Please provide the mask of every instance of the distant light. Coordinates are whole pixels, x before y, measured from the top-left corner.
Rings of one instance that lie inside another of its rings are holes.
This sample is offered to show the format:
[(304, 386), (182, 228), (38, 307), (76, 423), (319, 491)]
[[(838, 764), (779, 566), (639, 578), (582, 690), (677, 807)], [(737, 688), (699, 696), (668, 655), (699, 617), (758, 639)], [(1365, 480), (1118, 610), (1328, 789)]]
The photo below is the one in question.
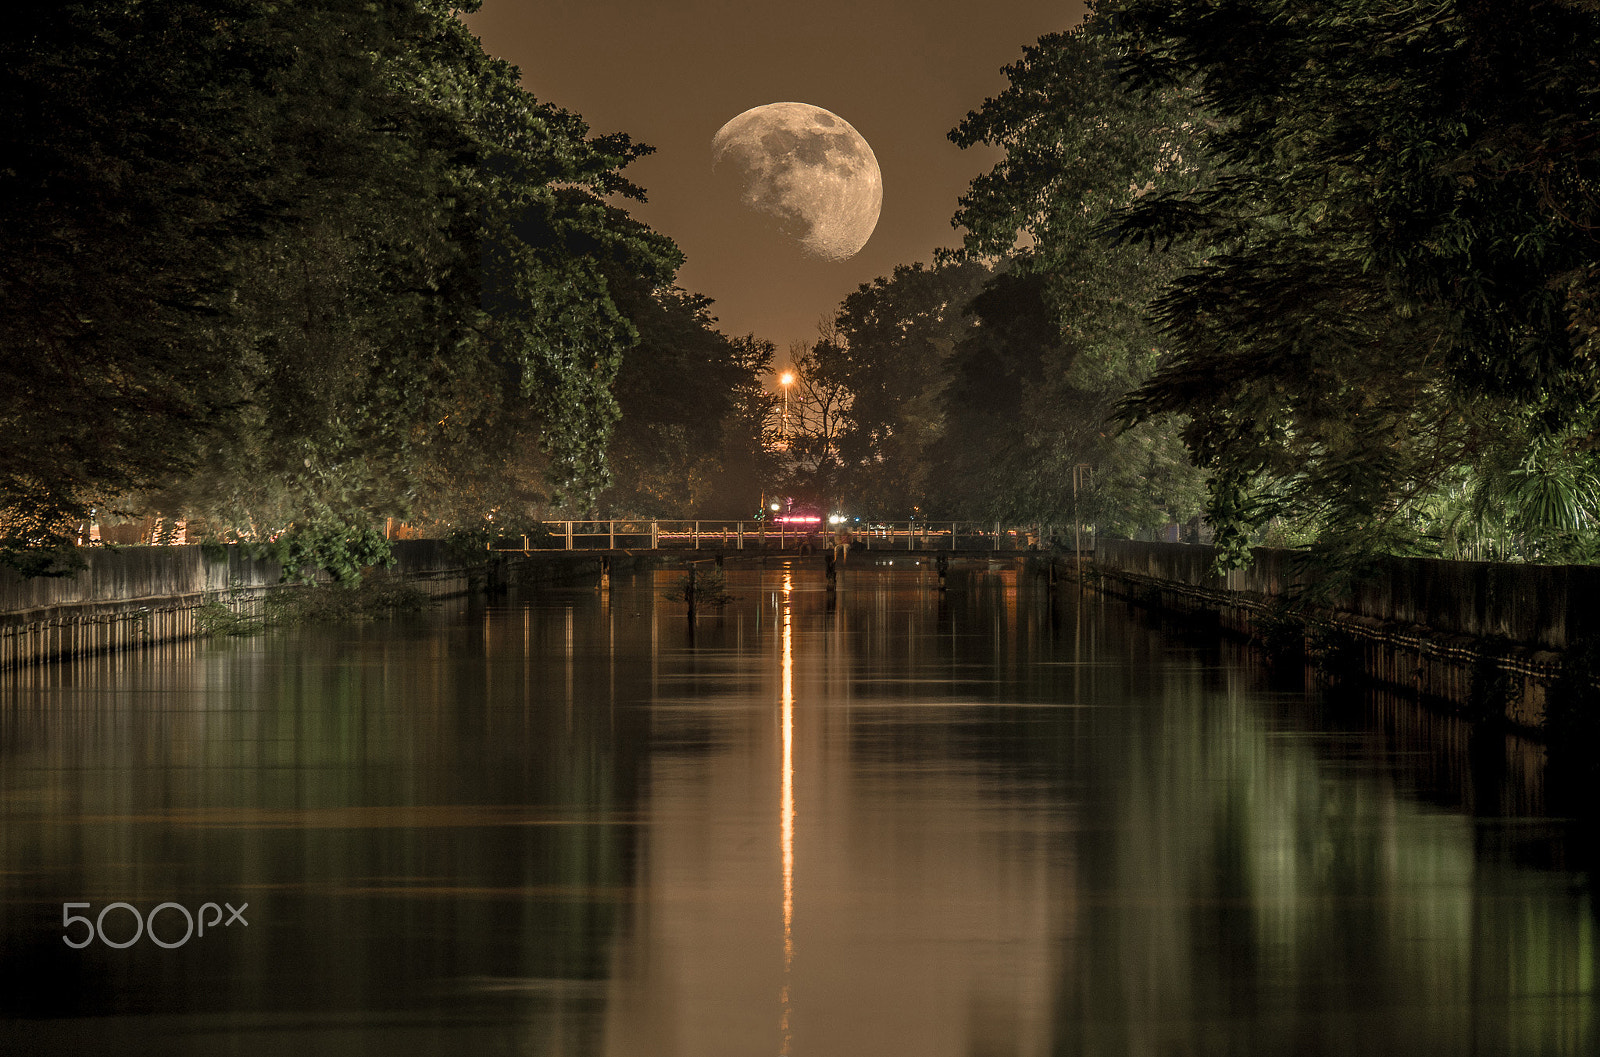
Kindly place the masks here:
[(829, 523), (836, 525), (841, 523), (846, 520), (843, 516), (836, 514), (830, 516), (828, 519)]
[(821, 522), (821, 517), (817, 515), (785, 515), (773, 519), (779, 523), (802, 524), (816, 524)]
[(772, 511), (778, 511), (780, 508), (780, 503), (775, 502), (769, 505)]
[(795, 375), (790, 372), (784, 372), (780, 377), (780, 384), (787, 386), (792, 384), (795, 380)]

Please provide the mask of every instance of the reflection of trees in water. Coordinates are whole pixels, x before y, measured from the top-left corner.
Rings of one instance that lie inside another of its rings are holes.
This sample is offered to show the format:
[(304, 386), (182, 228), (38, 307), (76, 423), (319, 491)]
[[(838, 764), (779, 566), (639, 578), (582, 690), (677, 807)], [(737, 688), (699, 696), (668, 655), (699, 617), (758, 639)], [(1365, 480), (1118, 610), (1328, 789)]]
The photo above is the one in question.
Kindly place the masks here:
[[(1595, 957), (1583, 908), (1557, 876), (1527, 873), (1494, 858), (1471, 817), (1444, 814), (1413, 798), (1420, 785), (1444, 779), (1471, 788), (1466, 745), (1420, 748), (1419, 739), (1378, 726), (1323, 734), (1309, 722), (1316, 701), (1292, 702), (1277, 716), (1244, 676), (1222, 676), (1204, 651), (1175, 651), (1155, 634), (1124, 628), (1149, 666), (1097, 668), (1093, 674), (1107, 700), (1130, 700), (1135, 707), (1089, 713), (1086, 814), (1103, 822), (1081, 835), (1081, 937), (1065, 944), (1059, 1024), (1077, 1032), (1086, 1052), (1162, 1052), (1207, 1040), (1196, 1052), (1319, 1053), (1331, 1030), (1351, 1037), (1349, 1053), (1453, 1054), (1471, 1038), (1496, 1053), (1554, 1053), (1595, 1031), (1588, 990)], [(1440, 759), (1454, 757), (1455, 773), (1441, 774)]]
[[(609, 977), (610, 944), (633, 880), (642, 712), (615, 704), (647, 696), (648, 669), (614, 662), (596, 598), (583, 594), (567, 610), (472, 610), (443, 632), (424, 622), (314, 628), (201, 649), (163, 664), (83, 665), (72, 694), (12, 717), (49, 735), (7, 741), (7, 755), (43, 776), (36, 821), (12, 819), (0, 835), (8, 863), (41, 863), (34, 899), (126, 900), (146, 910), (162, 901), (250, 900), (249, 942), (225, 935), (188, 944), (180, 959), (152, 949), (67, 951), (49, 931), (7, 936), (0, 959), (10, 1008), (30, 1014), (355, 1011), (409, 1016), (447, 1004), (473, 1016), (561, 1017), (573, 1052), (586, 1052), (584, 1024), (598, 1031), (604, 991), (583, 984)], [(117, 967), (131, 959), (149, 973), (129, 975)]]
[[(1396, 706), (1331, 707), (1304, 695), (1262, 696), (1258, 676), (1217, 644), (1175, 637), (1125, 611), (1000, 570), (956, 566), (942, 595), (930, 569), (882, 571), (852, 562), (834, 596), (822, 590), (821, 568), (795, 574), (796, 970), (819, 971), (829, 950), (956, 925), (965, 960), (954, 967), (892, 949), (864, 955), (912, 980), (965, 986), (971, 1038), (1053, 1037), (1057, 1053), (1459, 1053), (1470, 1033), (1484, 1052), (1576, 1052), (1593, 1039), (1593, 926), (1563, 875), (1525, 869), (1542, 856), (1558, 865), (1563, 843), (1542, 828), (1470, 820), (1435, 806), (1529, 802), (1516, 752), (1497, 795), (1437, 720)], [(169, 956), (153, 948), (68, 950), (50, 930), (9, 915), (0, 957), (7, 1013), (208, 1012), (338, 1018), (366, 1033), (382, 1018), (405, 1047), (411, 1028), (564, 1038), (567, 1052), (596, 1053), (616, 1029), (675, 1032), (684, 921), (721, 928), (729, 952), (751, 944), (739, 918), (773, 926), (764, 891), (668, 891), (667, 881), (721, 861), (738, 884), (779, 875), (731, 837), (776, 821), (777, 787), (771, 773), (776, 611), (760, 573), (731, 568), (738, 605), (688, 626), (648, 574), (621, 575), (608, 599), (585, 589), (549, 592), (532, 609), (461, 607), (443, 619), (296, 632), (31, 672), (2, 698), (7, 903), (124, 899), (146, 909), (163, 900), (249, 899), (251, 932)], [(797, 1009), (815, 1032), (815, 993), (797, 987)]]
[[(1045, 789), (1073, 820), (1061, 851), (1073, 870), (1053, 875), (1060, 907), (1056, 1027), (1076, 1053), (1316, 1053), (1331, 1029), (1363, 1053), (1456, 1054), (1470, 1037), (1508, 1053), (1576, 1052), (1572, 1040), (1593, 1038), (1592, 980), (1596, 957), (1585, 907), (1560, 876), (1525, 869), (1559, 864), (1563, 842), (1553, 826), (1474, 821), (1461, 807), (1529, 813), (1539, 805), (1537, 748), (1517, 741), (1471, 744), (1461, 723), (1376, 694), (1333, 702), (1310, 692), (1269, 698), (1238, 648), (1175, 632), (1113, 603), (1086, 602), (1080, 618), (1072, 593), (1051, 608), (1027, 578), (967, 569), (952, 575), (945, 599), (884, 608), (858, 593), (848, 616), (882, 642), (899, 631), (910, 644), (902, 668), (874, 654), (871, 680), (855, 687), (850, 745), (858, 768), (907, 776), (963, 769), (994, 802), (1031, 803)], [(946, 721), (914, 723), (893, 717), (909, 706), (943, 708)], [(1028, 705), (1076, 699), (1085, 709), (1039, 709)], [(944, 670), (942, 686), (924, 679), (931, 667)]]

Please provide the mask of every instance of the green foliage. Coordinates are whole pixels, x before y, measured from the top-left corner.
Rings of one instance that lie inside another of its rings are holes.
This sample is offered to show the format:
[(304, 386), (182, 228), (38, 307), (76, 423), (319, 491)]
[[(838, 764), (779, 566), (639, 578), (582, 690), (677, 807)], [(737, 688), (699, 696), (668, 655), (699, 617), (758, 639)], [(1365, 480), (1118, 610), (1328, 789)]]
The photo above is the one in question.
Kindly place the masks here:
[(11, 545), (0, 545), (0, 564), (11, 568), (26, 578), (71, 576), (88, 565), (73, 546), (47, 536), (27, 536)]
[(277, 590), (267, 595), (265, 600), (266, 622), (269, 626), (291, 626), (322, 623), (352, 623), (423, 611), (434, 604), (433, 599), (416, 587), (383, 577), (370, 577), (358, 583), (340, 583), (302, 586)]
[(975, 327), (965, 309), (992, 271), (982, 263), (946, 261), (930, 267), (920, 263), (896, 266), (891, 276), (862, 285), (843, 300), (814, 350), (806, 371), (818, 373), (817, 386), (837, 386), (849, 394), (830, 444), (842, 471), (834, 502), (846, 508), (897, 517), (926, 511), (935, 485), (931, 453), (945, 429), (947, 397), (958, 401), (968, 394), (949, 390), (954, 349)]
[[(1208, 516), (1231, 556), (1243, 560), (1242, 543), (1272, 519), (1317, 529), (1322, 552), (1426, 552), (1449, 533), (1430, 538), (1442, 496), (1471, 494), (1472, 521), (1511, 527), (1530, 557), (1589, 545), (1555, 537), (1587, 534), (1583, 479), (1592, 476), (1600, 361), (1594, 355), (1592, 315), (1600, 120), (1600, 20), (1592, 7), (1550, 3), (1393, 5), (1357, 0), (1310, 6), (1290, 0), (1250, 0), (1218, 7), (1207, 0), (1117, 0), (1098, 9), (1119, 27), (1119, 70), (1138, 94), (1191, 85), (1208, 115), (1198, 145), (1212, 167), (1192, 189), (1142, 197), (1115, 222), (1124, 242), (1192, 254), (1184, 273), (1167, 281), (1152, 307), (1175, 354), (1119, 407), (1125, 423), (1187, 415), (1184, 439), (1196, 463), (1218, 475)], [(1520, 462), (1531, 451), (1544, 461), (1467, 480), (1469, 466)]]
[(219, 599), (209, 599), (195, 609), (193, 617), (195, 630), (198, 635), (214, 637), (231, 637), (253, 634), (261, 630), (264, 625), (260, 620), (235, 612), (228, 604)]
[(810, 505), (831, 510), (848, 509), (865, 515), (898, 518), (927, 512), (930, 504), (942, 504), (934, 451), (944, 432), (956, 347), (975, 326), (965, 310), (991, 270), (981, 263), (945, 260), (931, 267), (922, 263), (896, 266), (891, 276), (878, 278), (847, 296), (810, 346), (799, 343), (792, 349), (794, 381), (783, 404), (773, 404), (776, 420), (770, 442), (785, 452), (789, 466), (781, 484), (785, 493)]
[[(1009, 265), (973, 307), (982, 324), (958, 354), (962, 384), (951, 387), (947, 404), (953, 425), (946, 448), (958, 510), (976, 516), (1098, 521), (1111, 534), (1132, 535), (1142, 527), (1189, 519), (1199, 510), (1203, 479), (1186, 461), (1177, 422), (1147, 422), (1120, 434), (1107, 423), (1116, 401), (1145, 379), (1166, 354), (1166, 341), (1145, 319), (1150, 295), (1191, 261), (1189, 254), (1153, 255), (1106, 240), (1099, 231), (1114, 211), (1149, 196), (1186, 193), (1204, 175), (1207, 160), (1196, 141), (1207, 118), (1182, 84), (1138, 97), (1125, 91), (1114, 70), (1117, 38), (1102, 19), (1092, 18), (1075, 32), (1046, 35), (1006, 71), (1009, 87), (966, 118), (950, 135), (959, 146), (999, 146), (1005, 157), (963, 196), (954, 222), (967, 228), (965, 251), (969, 257), (1009, 257)], [(997, 454), (992, 475), (984, 476), (979, 455), (962, 456), (962, 450)], [(960, 407), (975, 392), (987, 406), (975, 414)]]
[(229, 325), (230, 262), (257, 237), (275, 192), (257, 169), (259, 104), (287, 58), (264, 25), (270, 6), (254, 1), (170, 2), (133, 4), (84, 2), (30, 5), (15, 12), (0, 40), (0, 255), (0, 427), (8, 438), (0, 473), (0, 542), (6, 562), (30, 575), (60, 565), (46, 553), (70, 545), (74, 526), (113, 497), (193, 467), (205, 438), (238, 399), (240, 344)]
[(503, 508), (525, 513), (549, 503), (589, 504), (606, 479), (605, 450), (617, 410), (610, 386), (635, 330), (610, 294), (621, 283), (666, 284), (682, 258), (672, 244), (605, 200), (641, 196), (619, 173), (648, 150), (622, 135), (593, 136), (579, 117), (529, 97), (512, 66), (488, 57), (455, 14), (466, 5), (435, 0), (316, 0), (306, 3), (83, 0), (28, 8), (0, 42), (0, 103), (7, 162), (0, 174), (0, 281), (8, 309), (0, 320), (0, 422), (12, 439), (0, 476), (0, 545), (15, 553), (62, 544), (95, 507), (199, 513), (240, 539), (264, 540), (306, 522), (356, 524), (387, 516), (469, 524)]
[[(964, 309), (975, 325), (957, 344), (950, 358), (950, 379), (942, 400), (946, 426), (933, 451), (937, 467), (930, 502), (933, 512), (961, 518), (1023, 520), (1042, 497), (1047, 507), (1072, 499), (1052, 492), (1070, 488), (1071, 476), (1043, 470), (1043, 448), (1032, 441), (1028, 412), (1042, 387), (1048, 361), (1062, 343), (1055, 314), (1046, 301), (1042, 277), (1004, 271), (994, 276)], [(1089, 424), (1077, 415), (1060, 415), (1062, 428)]]
[(525, 538), (531, 548), (549, 548), (556, 545), (556, 537), (543, 521), (532, 519), (510, 519), (504, 522), (482, 521), (475, 525), (458, 525), (443, 538), (452, 557), (467, 564), (489, 561), (491, 547), (505, 549), (520, 548)]
[(285, 546), (282, 559), (285, 580), (297, 578), (306, 583), (314, 581), (319, 570), (328, 572), (337, 584), (352, 585), (360, 582), (363, 571), (369, 568), (392, 566), (395, 562), (389, 542), (382, 532), (368, 525), (347, 523), (333, 518), (322, 518), (295, 525), (283, 538)]
[(1524, 448), (1507, 442), (1482, 453), (1475, 464), (1452, 473), (1412, 505), (1412, 525), (1419, 536), (1419, 552), (1473, 560), (1528, 560), (1586, 565), (1600, 558), (1600, 478), (1594, 459), (1567, 443), (1535, 435), (1526, 437)]
[(617, 288), (617, 301), (640, 334), (638, 343), (625, 354), (614, 390), (621, 415), (608, 454), (614, 484), (601, 497), (602, 506), (622, 516), (743, 518), (776, 472), (775, 459), (765, 443), (764, 426), (772, 401), (762, 384), (770, 370), (774, 346), (753, 336), (731, 338), (716, 330), (708, 299), (674, 287), (651, 289), (637, 283)]

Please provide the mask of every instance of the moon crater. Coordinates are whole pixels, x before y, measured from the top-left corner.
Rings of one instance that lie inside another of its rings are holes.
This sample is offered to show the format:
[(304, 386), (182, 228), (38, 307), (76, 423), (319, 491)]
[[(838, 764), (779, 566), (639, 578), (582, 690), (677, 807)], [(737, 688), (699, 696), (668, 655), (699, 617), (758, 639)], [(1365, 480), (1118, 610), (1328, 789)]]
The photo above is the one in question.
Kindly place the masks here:
[(822, 108), (802, 103), (778, 102), (750, 109), (728, 121), (712, 141), (714, 171), (732, 170), (740, 185), (740, 201), (745, 207), (769, 217), (807, 253), (830, 261), (843, 261), (862, 249), (875, 229), (882, 203), (882, 180), (877, 161), (868, 143), (848, 122)]

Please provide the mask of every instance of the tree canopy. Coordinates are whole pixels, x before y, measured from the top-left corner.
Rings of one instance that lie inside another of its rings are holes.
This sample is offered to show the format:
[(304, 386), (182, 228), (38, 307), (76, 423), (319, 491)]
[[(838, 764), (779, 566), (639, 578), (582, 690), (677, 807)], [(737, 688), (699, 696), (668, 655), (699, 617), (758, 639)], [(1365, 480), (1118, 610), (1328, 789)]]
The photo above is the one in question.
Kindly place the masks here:
[(605, 456), (617, 410), (611, 386), (637, 331), (611, 294), (619, 284), (668, 285), (681, 258), (673, 244), (607, 201), (643, 195), (620, 172), (648, 149), (622, 135), (592, 136), (580, 117), (531, 98), (509, 64), (489, 58), (455, 15), (477, 5), (439, 0), (324, 0), (286, 5), (257, 0), (81, 0), (26, 8), (0, 42), (0, 114), (7, 142), (0, 180), (0, 422), (8, 436), (0, 477), (0, 544), (15, 563), (40, 568), (92, 511), (114, 503), (196, 513), (238, 532), (363, 532), (385, 514), (463, 523), (535, 503), (586, 507), (607, 483)]
[(613, 484), (600, 498), (610, 514), (659, 517), (747, 518), (756, 510), (764, 487), (776, 472), (776, 457), (764, 433), (773, 398), (764, 390), (763, 379), (771, 370), (774, 346), (751, 335), (731, 339), (716, 329), (709, 299), (677, 288), (651, 288), (638, 282), (614, 290), (621, 309), (639, 331), (639, 341), (625, 353), (614, 390), (621, 414), (608, 454)]
[[(1201, 144), (1215, 164), (1196, 187), (1144, 196), (1115, 225), (1123, 241), (1196, 252), (1199, 260), (1164, 288), (1154, 312), (1175, 353), (1121, 408), (1126, 422), (1148, 422), (1168, 413), (1189, 416), (1185, 437), (1196, 462), (1214, 472), (1209, 517), (1237, 559), (1256, 528), (1272, 518), (1296, 519), (1335, 551), (1417, 549), (1438, 533), (1437, 507), (1457, 495), (1557, 490), (1591, 524), (1600, 368), (1594, 329), (1597, 179), (1600, 167), (1600, 14), (1591, 3), (1529, 0), (1504, 5), (1448, 0), (1402, 6), (1365, 0), (1310, 4), (1291, 0), (1124, 0), (1101, 5), (1096, 15), (1119, 29), (1119, 69), (1136, 97), (1188, 85), (1209, 116)], [(1542, 554), (1560, 556), (1559, 524), (1548, 521)], [(1465, 478), (1500, 465), (1500, 484)]]
[(803, 488), (824, 501), (876, 516), (902, 517), (926, 510), (935, 489), (933, 447), (944, 431), (944, 399), (952, 353), (974, 323), (966, 314), (967, 306), (990, 272), (979, 262), (947, 262), (931, 266), (921, 263), (897, 266), (892, 274), (862, 285), (843, 300), (810, 349), (797, 358), (800, 394), (795, 413), (798, 478), (811, 478)]
[[(1072, 32), (1046, 35), (1005, 70), (1009, 86), (966, 117), (949, 136), (960, 147), (986, 144), (1006, 152), (994, 169), (974, 180), (953, 221), (966, 229), (965, 256), (1006, 260), (1002, 275), (974, 307), (982, 325), (959, 355), (964, 383), (949, 390), (949, 411), (966, 425), (946, 442), (945, 453), (957, 466), (945, 479), (969, 484), (952, 502), (968, 514), (1058, 520), (1074, 509), (1113, 532), (1129, 534), (1144, 526), (1191, 518), (1198, 510), (1201, 477), (1187, 465), (1176, 423), (1155, 421), (1120, 434), (1109, 422), (1116, 402), (1148, 377), (1167, 352), (1165, 339), (1146, 317), (1151, 295), (1192, 261), (1185, 253), (1158, 256), (1102, 238), (1100, 228), (1116, 211), (1144, 198), (1187, 193), (1203, 175), (1208, 161), (1197, 145), (1204, 119), (1191, 92), (1180, 82), (1134, 97), (1116, 71), (1117, 40), (1103, 21), (1094, 19)], [(964, 400), (983, 377), (1014, 379), (1015, 390), (991, 410)], [(983, 450), (985, 433), (1001, 451), (986, 475), (976, 466), (961, 467), (963, 450)]]

